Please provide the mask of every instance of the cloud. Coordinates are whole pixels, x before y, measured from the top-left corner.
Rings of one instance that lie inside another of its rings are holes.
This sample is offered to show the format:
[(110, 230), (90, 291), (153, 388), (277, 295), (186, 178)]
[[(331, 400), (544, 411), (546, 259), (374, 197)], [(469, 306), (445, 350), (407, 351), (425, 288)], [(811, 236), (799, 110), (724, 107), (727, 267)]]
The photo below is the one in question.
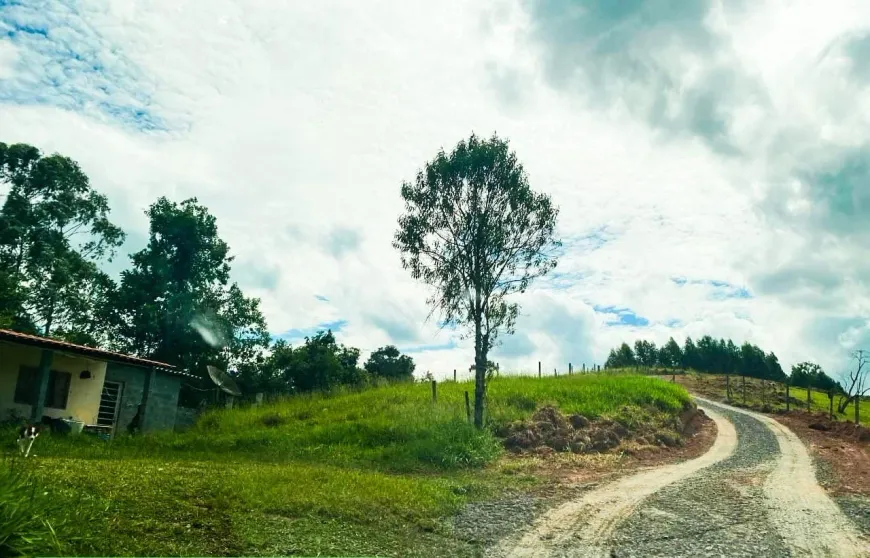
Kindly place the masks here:
[(337, 258), (347, 253), (352, 252), (358, 249), (361, 243), (361, 237), (358, 231), (342, 227), (337, 227), (330, 232), (326, 244), (326, 248), (330, 254)]
[(26, 67), (27, 71), (5, 76), (0, 86), (0, 102), (15, 104), (41, 104), (88, 113), (97, 118), (109, 119), (142, 129), (162, 129), (166, 126), (151, 109), (156, 83), (115, 44), (110, 41), (89, 18), (92, 14), (69, 1), (37, 2), (8, 2), (0, 7), (0, 29), (19, 54), (19, 67)]
[[(175, 4), (67, 1), (0, 3), (0, 142), (26, 142), (74, 157), (110, 201), (113, 218), (130, 234), (124, 251), (140, 250), (148, 236), (144, 210), (161, 194), (178, 201), (194, 195), (211, 210), (236, 259), (232, 277), (259, 298), (273, 334), (297, 340), (331, 324), (340, 341), (368, 352), (389, 343), (412, 350), (419, 369), (445, 378), (474, 360), (466, 329), (441, 328), (424, 303), (430, 291), (404, 270), (391, 243), (403, 205), (399, 188), (442, 148), (449, 149), (472, 131), (508, 137), (536, 190), (548, 193), (561, 210), (557, 233), (564, 243), (557, 269), (515, 299), (523, 309), (515, 333), (493, 352), (504, 370), (531, 372), (603, 362), (611, 346), (643, 337), (658, 342), (706, 334), (750, 341), (777, 352), (784, 365), (809, 358), (836, 369), (852, 344), (862, 343), (870, 302), (866, 287), (867, 191), (870, 115), (865, 49), (870, 8), (861, 0), (831, 6), (811, 0), (748, 2), (501, 0), (495, 3), (354, 2), (269, 4), (232, 0)], [(117, 274), (125, 257), (108, 267)]]
[[(620, 2), (588, 2), (576, 0), (538, 0), (529, 2), (530, 34), (540, 53), (548, 82), (555, 88), (580, 95), (587, 104), (603, 110), (615, 109), (628, 111), (659, 130), (675, 134), (690, 134), (702, 139), (710, 148), (724, 155), (738, 155), (742, 152), (731, 136), (730, 123), (733, 113), (749, 103), (765, 103), (764, 92), (752, 77), (735, 64), (728, 40), (713, 23), (717, 3), (712, 1), (678, 2), (663, 0)], [(729, 2), (729, 11), (739, 10), (744, 2)]]
[(17, 49), (9, 39), (0, 39), (0, 79), (9, 79), (13, 74), (15, 66), (18, 60), (18, 53)]

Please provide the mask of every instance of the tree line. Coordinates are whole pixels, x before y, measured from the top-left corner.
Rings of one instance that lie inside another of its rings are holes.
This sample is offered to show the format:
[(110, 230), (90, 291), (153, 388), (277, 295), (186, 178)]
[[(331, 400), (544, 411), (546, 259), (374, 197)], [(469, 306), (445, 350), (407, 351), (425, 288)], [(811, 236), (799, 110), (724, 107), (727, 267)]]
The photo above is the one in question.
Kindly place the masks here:
[(842, 386), (824, 372), (819, 365), (809, 362), (802, 362), (792, 366), (790, 376), (784, 372), (775, 353), (771, 351), (766, 353), (756, 345), (746, 342), (738, 346), (730, 339), (715, 339), (706, 334), (696, 342), (687, 336), (682, 346), (671, 337), (663, 346), (657, 347), (655, 343), (644, 340), (636, 340), (633, 348), (625, 343), (611, 350), (605, 364), (605, 369), (638, 367), (691, 370), (705, 373), (734, 374), (777, 382), (788, 382), (793, 386), (828, 391), (843, 392)]
[(204, 377), (206, 363), (234, 370), (244, 390), (289, 393), (328, 389), (337, 385), (360, 384), (379, 378), (394, 380), (413, 378), (414, 362), (391, 345), (378, 349), (362, 367), (358, 365), (360, 350), (337, 344), (331, 331), (320, 331), (296, 348), (281, 340), (273, 342), (257, 298), (247, 296), (230, 278), (232, 258), (228, 244), (220, 238), (215, 217), (195, 197), (177, 203), (162, 196), (148, 208), (149, 230), (147, 246), (130, 255), (131, 263), (116, 282), (101, 266), (115, 258), (127, 235), (111, 219), (108, 198), (93, 188), (77, 162), (59, 154), (46, 155), (31, 145), (0, 143), (0, 184), (8, 189), (0, 211), (0, 327), (130, 354), (174, 365)]

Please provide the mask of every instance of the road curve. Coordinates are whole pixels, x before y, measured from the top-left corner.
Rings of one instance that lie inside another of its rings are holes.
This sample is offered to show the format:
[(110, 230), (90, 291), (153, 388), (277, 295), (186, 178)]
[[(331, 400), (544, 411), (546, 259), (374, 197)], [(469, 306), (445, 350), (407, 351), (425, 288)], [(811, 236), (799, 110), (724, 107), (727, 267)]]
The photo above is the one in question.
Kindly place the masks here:
[[(813, 462), (805, 446), (797, 436), (782, 424), (767, 416), (722, 404), (717, 404), (722, 408), (749, 416), (764, 423), (774, 434), (778, 442), (780, 455), (775, 467), (764, 482), (763, 488), (771, 522), (789, 547), (793, 556), (803, 556), (816, 558), (865, 556), (870, 554), (870, 546), (863, 542), (857, 530), (817, 482)], [(695, 397), (706, 405), (717, 405), (713, 402)]]
[(717, 438), (710, 450), (700, 457), (681, 463), (646, 470), (626, 477), (586, 493), (582, 497), (551, 509), (538, 518), (518, 539), (505, 541), (488, 555), (509, 558), (531, 558), (562, 555), (566, 549), (570, 555), (585, 556), (610, 556), (609, 536), (615, 527), (637, 507), (644, 499), (662, 488), (689, 476), (730, 456), (737, 446), (737, 436), (733, 425), (719, 413), (705, 408), (706, 413), (716, 422), (718, 433)]
[(713, 447), (701, 457), (682, 463), (641, 471), (583, 494), (580, 498), (548, 510), (519, 535), (507, 539), (486, 554), (492, 557), (581, 557), (680, 556), (847, 557), (870, 556), (870, 547), (816, 481), (814, 467), (806, 448), (790, 430), (769, 417), (696, 397), (699, 405), (717, 423), (718, 435)]

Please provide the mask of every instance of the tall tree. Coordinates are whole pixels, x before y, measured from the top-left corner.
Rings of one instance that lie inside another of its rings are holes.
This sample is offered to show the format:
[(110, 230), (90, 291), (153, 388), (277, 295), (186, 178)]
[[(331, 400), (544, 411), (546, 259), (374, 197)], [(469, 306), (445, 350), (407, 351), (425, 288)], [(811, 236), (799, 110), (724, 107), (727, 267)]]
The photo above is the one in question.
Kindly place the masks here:
[(766, 379), (778, 382), (784, 382), (787, 378), (778, 360), (778, 358), (772, 351), (764, 355), (765, 375), (764, 379)]
[(0, 142), (0, 183), (10, 188), (0, 213), (0, 268), (4, 269), (3, 287), (18, 296), (5, 311), (13, 326), (36, 329), (39, 333), (95, 344), (104, 336), (103, 320), (98, 319), (101, 308), (113, 286), (111, 280), (97, 267), (100, 261), (111, 258), (124, 239), (124, 232), (109, 221), (109, 207), (107, 198), (92, 188), (86, 175), (74, 161), (57, 153), (46, 157), (35, 147), (24, 144), (7, 145)]
[(698, 351), (696, 346), (691, 337), (687, 337), (684, 343), (684, 346), (682, 352), (682, 360), (681, 364), (684, 369), (691, 369), (698, 370), (700, 364)]
[(146, 212), (150, 220), (150, 235), (147, 247), (132, 255), (133, 268), (122, 272), (120, 284), (112, 299), (113, 343), (118, 349), (173, 364), (200, 375), (205, 374), (205, 365), (234, 366), (254, 359), (268, 345), (269, 337), (258, 299), (245, 297), (237, 285), (230, 282), (230, 265), (232, 261), (227, 244), (219, 237), (215, 218), (194, 198), (178, 204), (161, 197)]
[(653, 342), (645, 340), (635, 340), (634, 353), (638, 364), (645, 367), (654, 367), (658, 360), (658, 350)]
[(561, 245), (553, 236), (558, 212), (549, 196), (531, 191), (525, 171), (506, 141), (495, 136), (483, 140), (472, 134), (468, 141), (462, 140), (449, 155), (442, 150), (418, 173), (415, 183), (404, 182), (401, 189), (406, 211), (399, 219), (394, 245), (401, 253), (403, 267), (410, 270), (412, 276), (434, 287), (434, 293), (428, 300), (433, 312), (440, 312), (448, 323), (466, 326), (475, 339), (475, 425), (481, 429), (484, 424), (487, 355), (501, 333), (513, 333), (519, 306), (507, 300), (511, 294), (524, 292), (532, 281), (556, 266), (555, 249)]
[(659, 355), (659, 361), (662, 366), (672, 369), (674, 369), (681, 366), (683, 358), (682, 354), (682, 350), (679, 344), (675, 341), (673, 337), (670, 337), (668, 341), (661, 349)]

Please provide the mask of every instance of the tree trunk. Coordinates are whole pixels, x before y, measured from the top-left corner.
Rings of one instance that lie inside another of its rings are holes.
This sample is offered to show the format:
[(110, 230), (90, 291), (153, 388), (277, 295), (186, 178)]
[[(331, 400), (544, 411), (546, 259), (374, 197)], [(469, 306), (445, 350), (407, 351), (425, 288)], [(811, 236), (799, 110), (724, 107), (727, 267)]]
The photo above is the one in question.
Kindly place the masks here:
[(855, 424), (859, 426), (859, 406), (860, 398), (857, 394), (855, 397), (854, 403), (855, 407)]
[(475, 390), (474, 413), (474, 423), (476, 428), (482, 429), (484, 425), (484, 417), (485, 399), (486, 391), (485, 387), (486, 375), (486, 354), (484, 348), (484, 337), (481, 331), (481, 325), (478, 321), (475, 325)]
[(855, 396), (849, 396), (844, 399), (841, 398), (841, 399), (838, 405), (838, 413), (842, 414), (843, 413), (844, 413), (847, 406), (853, 401), (854, 397)]

